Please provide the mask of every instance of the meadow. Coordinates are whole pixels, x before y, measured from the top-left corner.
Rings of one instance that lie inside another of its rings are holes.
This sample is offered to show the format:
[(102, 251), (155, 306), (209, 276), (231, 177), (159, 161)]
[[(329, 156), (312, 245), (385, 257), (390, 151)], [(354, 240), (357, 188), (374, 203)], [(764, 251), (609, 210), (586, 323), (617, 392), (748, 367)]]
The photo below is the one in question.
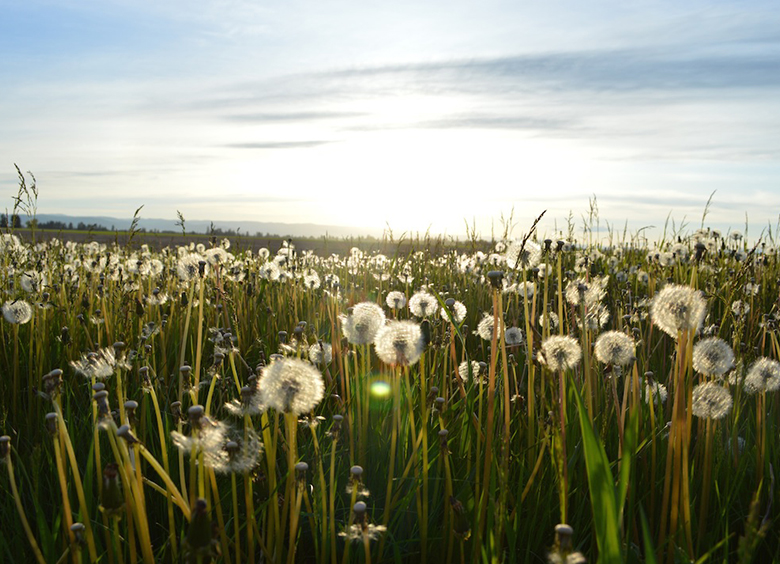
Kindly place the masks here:
[(775, 471), (780, 455), (780, 347), (777, 334), (780, 272), (776, 240), (768, 230), (752, 244), (738, 232), (720, 233), (706, 227), (649, 241), (640, 234), (603, 234), (590, 226), (546, 239), (532, 224), (516, 237), (507, 229), (492, 241), (447, 249), (428, 239), (393, 242), (385, 254), (356, 247), (340, 254), (316, 254), (286, 242), (277, 250), (242, 248), (225, 239), (152, 248), (131, 239), (111, 242), (20, 239), (10, 231), (0, 237), (1, 285), (5, 294), (0, 334), (0, 558), (4, 562), (204, 563), (493, 562), (780, 562)]

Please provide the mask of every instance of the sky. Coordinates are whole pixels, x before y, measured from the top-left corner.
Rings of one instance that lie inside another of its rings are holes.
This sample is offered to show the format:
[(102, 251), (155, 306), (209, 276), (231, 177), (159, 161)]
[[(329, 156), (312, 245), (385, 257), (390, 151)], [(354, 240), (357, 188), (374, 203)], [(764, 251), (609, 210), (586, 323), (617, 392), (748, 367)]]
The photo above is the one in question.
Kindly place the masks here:
[(485, 237), (501, 231), (510, 216), (517, 236), (542, 212), (545, 233), (581, 224), (595, 198), (600, 222), (620, 230), (697, 228), (712, 193), (705, 225), (759, 233), (780, 218), (780, 12), (775, 1), (735, 1), (449, 0), (445, 1), (249, 0), (156, 1), (134, 0), (0, 0), (0, 207), (10, 208), (19, 184), (14, 164), (36, 176), (39, 192), (38, 212), (129, 217), (142, 204), (144, 217), (175, 218), (178, 210), (188, 219), (270, 221), (366, 227), (388, 226), (394, 233), (420, 231), (463, 237), (467, 225)]

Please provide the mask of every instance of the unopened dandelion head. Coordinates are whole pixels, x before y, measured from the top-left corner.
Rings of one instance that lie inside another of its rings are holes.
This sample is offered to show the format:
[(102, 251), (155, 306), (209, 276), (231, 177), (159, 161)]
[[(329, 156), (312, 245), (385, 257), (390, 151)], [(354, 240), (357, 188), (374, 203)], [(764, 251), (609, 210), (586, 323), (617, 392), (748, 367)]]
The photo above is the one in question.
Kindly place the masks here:
[(722, 339), (715, 337), (698, 341), (693, 349), (693, 368), (699, 373), (709, 376), (714, 376), (721, 377), (734, 367), (734, 354), (730, 346)]
[(655, 296), (651, 305), (650, 312), (653, 322), (659, 329), (676, 339), (680, 331), (697, 331), (703, 323), (706, 312), (706, 301), (701, 292), (687, 286), (670, 284), (665, 287)]
[(356, 345), (365, 345), (373, 342), (379, 330), (385, 323), (385, 315), (380, 306), (372, 302), (363, 302), (354, 306), (351, 314), (347, 316), (343, 315), (339, 317), (342, 325), (342, 329), (349, 342)]
[(314, 409), (322, 400), (324, 393), (324, 384), (322, 376), (318, 369), (310, 363), (294, 358), (284, 358), (273, 362), (264, 368), (258, 384), (261, 392), (264, 404), (281, 412), (293, 413), (298, 416)]
[(692, 414), (698, 417), (717, 420), (723, 418), (728, 414), (732, 407), (733, 402), (732, 397), (728, 389), (717, 383), (713, 382), (708, 382), (698, 385), (693, 389), (692, 396)]
[(748, 393), (771, 392), (780, 389), (780, 363), (774, 360), (765, 357), (757, 360), (752, 364), (744, 380), (744, 388)]
[(635, 342), (627, 335), (619, 331), (608, 331), (599, 336), (594, 345), (594, 352), (596, 357), (599, 362), (619, 366), (629, 365), (634, 358), (635, 350)]
[(421, 329), (418, 324), (410, 321), (391, 321), (379, 330), (374, 343), (377, 355), (384, 363), (395, 366), (406, 366), (414, 364), (420, 359), (425, 346)]
[(570, 369), (576, 366), (580, 361), (582, 353), (579, 343), (573, 338), (569, 336), (551, 336), (542, 343), (542, 358), (551, 371), (560, 371)]

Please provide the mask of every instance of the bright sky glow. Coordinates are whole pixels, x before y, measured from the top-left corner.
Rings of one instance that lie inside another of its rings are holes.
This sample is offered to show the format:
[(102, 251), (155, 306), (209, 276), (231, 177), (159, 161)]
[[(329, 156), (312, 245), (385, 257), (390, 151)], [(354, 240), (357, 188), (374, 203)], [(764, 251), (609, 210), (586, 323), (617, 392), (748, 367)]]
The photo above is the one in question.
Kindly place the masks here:
[(414, 230), (463, 236), (465, 219), (486, 237), (512, 209), (520, 232), (545, 208), (547, 229), (564, 226), (570, 210), (578, 222), (595, 193), (602, 220), (621, 228), (663, 224), (668, 215), (697, 227), (708, 196), (717, 189), (707, 224), (744, 229), (746, 214), (755, 233), (780, 216), (780, 10), (770, 1), (585, 1), (516, 2), (511, 0), (396, 2), (330, 0), (256, 1), (0, 0), (0, 194), (9, 206), (18, 186), (13, 162), (37, 175), (40, 191), (39, 212), (128, 217), (143, 203), (145, 217), (175, 218), (177, 209), (190, 219), (302, 222), (359, 227), (388, 225), (396, 232)]

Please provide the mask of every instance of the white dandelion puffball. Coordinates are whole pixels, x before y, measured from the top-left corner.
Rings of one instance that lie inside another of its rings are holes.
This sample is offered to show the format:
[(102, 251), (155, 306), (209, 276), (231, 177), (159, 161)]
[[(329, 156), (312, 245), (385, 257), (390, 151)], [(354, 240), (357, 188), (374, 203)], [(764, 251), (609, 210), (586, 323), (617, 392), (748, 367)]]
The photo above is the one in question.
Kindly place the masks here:
[(380, 306), (372, 302), (363, 302), (354, 306), (351, 315), (347, 316), (342, 315), (339, 318), (342, 324), (342, 329), (350, 344), (360, 345), (369, 344), (373, 342), (379, 329), (385, 324), (385, 315)]
[(744, 380), (744, 388), (748, 393), (767, 392), (771, 392), (780, 389), (780, 363), (771, 359), (763, 357), (757, 360), (752, 364)]
[(517, 327), (512, 327), (507, 329), (504, 336), (506, 345), (509, 346), (517, 346), (523, 344), (523, 334), (521, 330)]
[(258, 384), (262, 395), (264, 405), (282, 412), (292, 413), (299, 415), (312, 411), (322, 400), (324, 393), (324, 384), (322, 376), (318, 369), (310, 363), (294, 358), (284, 358), (273, 362), (264, 368)]
[(714, 382), (707, 382), (696, 386), (693, 390), (692, 395), (692, 414), (699, 418), (720, 419), (726, 416), (732, 408), (733, 401), (730, 392), (722, 386)]
[(423, 290), (414, 294), (409, 300), (408, 305), (412, 314), (419, 318), (435, 315), (439, 308), (439, 304), (435, 297)]
[(635, 343), (629, 336), (619, 331), (608, 331), (599, 336), (594, 345), (594, 352), (598, 361), (607, 364), (621, 366), (625, 366), (631, 363), (634, 358), (635, 350)]
[(390, 291), (386, 297), (386, 303), (389, 308), (396, 310), (402, 309), (406, 305), (407, 301), (406, 297), (403, 292), (397, 291)]
[(542, 343), (542, 351), (543, 359), (551, 371), (559, 371), (569, 369), (575, 367), (580, 361), (582, 353), (579, 343), (573, 338), (569, 336), (551, 336)]
[(695, 371), (704, 375), (721, 377), (734, 367), (734, 354), (730, 346), (722, 339), (715, 337), (699, 341), (694, 347), (692, 359), (693, 365)]
[(23, 300), (17, 300), (13, 301), (6, 301), (2, 307), (2, 312), (6, 321), (10, 323), (19, 325), (28, 323), (32, 318), (33, 312), (30, 304)]
[(672, 284), (665, 287), (655, 296), (651, 305), (650, 312), (653, 323), (660, 329), (672, 337), (676, 339), (679, 331), (697, 331), (703, 323), (706, 312), (706, 301), (701, 292), (687, 286), (677, 285)]
[(452, 305), (441, 309), (441, 316), (444, 321), (450, 321), (450, 314), (455, 324), (459, 324), (463, 322), (467, 314), (467, 308), (461, 301), (455, 301)]
[(385, 364), (407, 366), (412, 365), (419, 361), (425, 346), (421, 330), (419, 325), (410, 321), (392, 321), (378, 331), (374, 344), (377, 355)]

